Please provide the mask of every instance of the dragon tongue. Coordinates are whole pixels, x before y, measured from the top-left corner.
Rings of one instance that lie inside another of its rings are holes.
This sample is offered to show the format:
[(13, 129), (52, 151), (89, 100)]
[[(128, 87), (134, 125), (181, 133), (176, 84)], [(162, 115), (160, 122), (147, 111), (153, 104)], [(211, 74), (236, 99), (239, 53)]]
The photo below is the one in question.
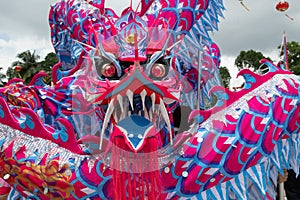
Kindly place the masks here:
[(152, 122), (145, 118), (141, 116), (135, 114), (125, 118), (119, 122), (118, 122), (116, 126), (121, 130), (126, 138), (127, 142), (129, 145), (135, 152), (139, 150), (143, 146), (144, 142), (144, 140), (149, 133), (154, 128), (154, 124)]

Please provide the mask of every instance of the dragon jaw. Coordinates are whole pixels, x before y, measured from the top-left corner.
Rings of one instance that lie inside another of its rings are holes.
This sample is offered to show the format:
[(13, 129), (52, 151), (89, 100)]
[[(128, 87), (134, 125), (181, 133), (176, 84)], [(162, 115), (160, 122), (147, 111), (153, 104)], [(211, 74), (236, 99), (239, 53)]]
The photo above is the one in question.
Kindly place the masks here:
[[(172, 117), (171, 115), (175, 106), (169, 106), (177, 101), (180, 94), (180, 90), (173, 90), (170, 92), (168, 88), (176, 83), (171, 77), (168, 81), (153, 81), (146, 76), (141, 67), (132, 67), (131, 72), (123, 79), (119, 81), (115, 81), (114, 85), (107, 88), (106, 92), (98, 95), (93, 98), (89, 98), (90, 103), (93, 103), (105, 108), (105, 116), (103, 120), (102, 128), (100, 134), (100, 141), (99, 148), (102, 149), (102, 141), (106, 131), (111, 133), (114, 126), (120, 122), (129, 118), (134, 115), (139, 116), (141, 119), (149, 121), (155, 128), (158, 134), (162, 128), (167, 127), (167, 133), (170, 137), (169, 139), (172, 144), (172, 137), (173, 139), (174, 129), (172, 126)], [(131, 146), (135, 151), (139, 151), (135, 147)], [(148, 136), (143, 133), (143, 138)], [(129, 135), (125, 135), (127, 140)]]

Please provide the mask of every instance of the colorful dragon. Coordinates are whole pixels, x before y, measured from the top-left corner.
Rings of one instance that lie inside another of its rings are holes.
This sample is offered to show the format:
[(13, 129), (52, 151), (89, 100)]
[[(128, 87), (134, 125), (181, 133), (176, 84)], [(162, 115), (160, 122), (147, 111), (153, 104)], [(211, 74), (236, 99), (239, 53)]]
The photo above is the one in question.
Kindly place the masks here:
[(0, 172), (1, 182), (0, 193), (10, 199), (197, 199), (244, 199), (261, 198), (274, 199), (278, 173), (287, 168), (299, 169), (299, 88), (300, 78), (266, 60), (262, 60), (269, 68), (269, 73), (258, 75), (248, 70), (239, 72), (246, 79), (242, 91), (233, 92), (221, 87), (219, 76), (220, 52), (218, 47), (209, 36), (209, 31), (217, 30), (218, 19), (224, 8), (221, 0), (142, 0), (137, 10), (130, 6), (122, 11), (120, 17), (112, 10), (105, 7), (105, 0), (66, 0), (57, 3), (51, 7), (49, 17), (52, 41), (60, 62), (53, 67), (53, 86), (48, 86), (43, 83), (44, 72), (39, 72), (27, 86), (21, 79), (13, 79), (4, 87), (0, 89)]

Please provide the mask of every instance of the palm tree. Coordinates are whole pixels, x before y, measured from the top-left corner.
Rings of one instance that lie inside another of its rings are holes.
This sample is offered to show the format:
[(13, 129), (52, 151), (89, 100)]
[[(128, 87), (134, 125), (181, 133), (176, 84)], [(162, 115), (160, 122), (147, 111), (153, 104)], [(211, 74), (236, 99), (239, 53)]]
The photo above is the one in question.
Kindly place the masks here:
[(9, 70), (9, 73), (7, 73), (9, 79), (16, 77), (21, 78), (26, 82), (24, 83), (29, 83), (35, 73), (36, 74), (39, 70), (39, 63), (36, 61), (40, 58), (39, 54), (38, 56), (34, 50), (32, 54), (31, 51), (28, 50), (21, 53), (17, 54), (18, 61), (13, 62), (11, 67), (13, 70), (16, 66), (20, 66), (20, 68), (18, 71), (14, 70), (13, 73), (12, 70)]
[[(0, 87), (3, 87), (6, 83), (7, 79), (6, 81), (6, 75), (4, 73), (0, 72)], [(1, 68), (0, 66), (0, 71), (3, 70), (2, 66)]]

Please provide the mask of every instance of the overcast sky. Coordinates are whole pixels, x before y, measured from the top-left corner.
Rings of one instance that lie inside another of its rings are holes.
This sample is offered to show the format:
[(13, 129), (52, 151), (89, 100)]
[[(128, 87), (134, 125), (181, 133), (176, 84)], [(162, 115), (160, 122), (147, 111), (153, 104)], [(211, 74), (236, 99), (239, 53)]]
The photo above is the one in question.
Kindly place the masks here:
[[(290, 7), (285, 13), (279, 13), (275, 8), (275, 4), (280, 0), (244, 0), (245, 4), (249, 7), (250, 12), (246, 11), (240, 4), (238, 0), (223, 0), (226, 8), (224, 12), (224, 19), (220, 18), (219, 30), (213, 34), (213, 38), (220, 48), (222, 53), (222, 58), (221, 65), (230, 67), (232, 69), (234, 60), (241, 50), (247, 50), (252, 49), (259, 51), (277, 61), (278, 59), (278, 52), (277, 47), (282, 41), (283, 32), (286, 31), (287, 37), (287, 41), (295, 41), (300, 42), (300, 5), (299, 0), (288, 0)], [(0, 3), (1, 12), (0, 13), (0, 67), (7, 68), (14, 61), (17, 54), (26, 50), (36, 50), (43, 60), (46, 54), (54, 50), (50, 42), (50, 36), (48, 24), (48, 13), (51, 5), (59, 0), (14, 0), (6, 1), (2, 0)], [(122, 8), (130, 1), (111, 0), (107, 0), (106, 7), (113, 7), (117, 10), (121, 10), (120, 6), (120, 2), (124, 2)], [(285, 16), (286, 13), (295, 20), (292, 20)]]

